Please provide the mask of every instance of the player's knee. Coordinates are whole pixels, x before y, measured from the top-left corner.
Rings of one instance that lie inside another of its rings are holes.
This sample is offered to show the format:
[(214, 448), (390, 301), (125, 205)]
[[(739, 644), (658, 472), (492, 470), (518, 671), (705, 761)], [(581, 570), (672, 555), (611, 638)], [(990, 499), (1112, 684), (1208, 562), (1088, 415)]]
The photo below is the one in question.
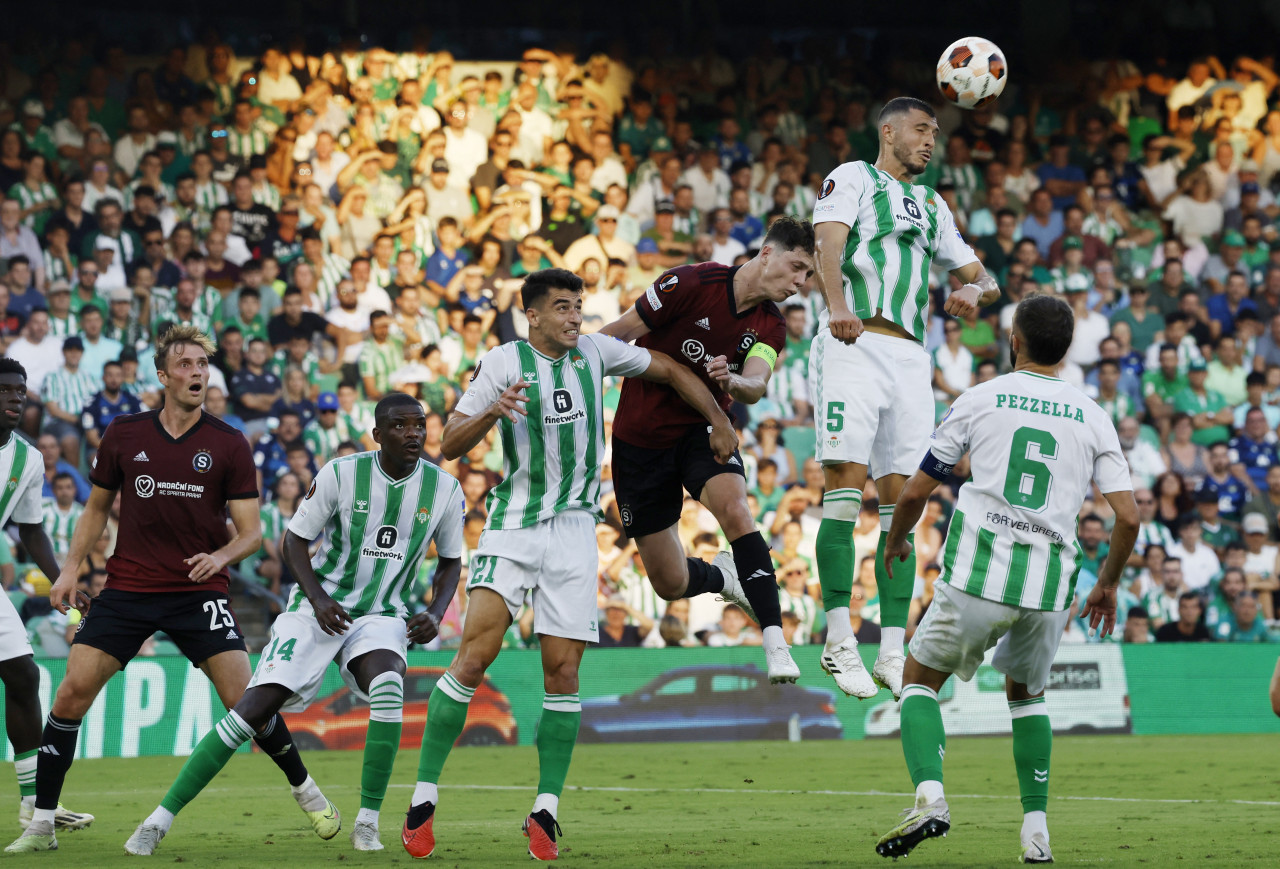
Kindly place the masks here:
[(547, 694), (577, 694), (579, 689), (579, 682), (577, 661), (561, 661), (550, 663), (544, 666), (544, 686)]
[(39, 684), (39, 671), (31, 655), (27, 655), (5, 661), (0, 666), (0, 679), (3, 683), (8, 696), (25, 699), (33, 696), (37, 693)]
[(467, 654), (460, 653), (449, 669), (455, 678), (462, 684), (470, 688), (478, 687), (482, 682), (488, 667), (494, 659), (471, 649)]
[(75, 720), (84, 718), (97, 695), (97, 691), (93, 686), (76, 679), (72, 674), (68, 673), (60, 684), (50, 711), (54, 715), (60, 718)]
[(1280, 684), (1273, 685), (1270, 691), (1270, 698), (1272, 710), (1275, 715), (1280, 716)]

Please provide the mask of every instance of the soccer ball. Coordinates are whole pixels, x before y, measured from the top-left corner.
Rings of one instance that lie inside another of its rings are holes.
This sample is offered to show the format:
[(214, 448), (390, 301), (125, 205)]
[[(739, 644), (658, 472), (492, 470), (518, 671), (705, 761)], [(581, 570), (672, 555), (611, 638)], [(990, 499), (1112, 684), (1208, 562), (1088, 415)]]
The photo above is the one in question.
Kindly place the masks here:
[(995, 100), (1002, 92), (1008, 80), (1007, 64), (1003, 52), (991, 41), (978, 37), (966, 37), (953, 42), (943, 53), (937, 65), (936, 81), (940, 91), (947, 100), (963, 109), (975, 109)]

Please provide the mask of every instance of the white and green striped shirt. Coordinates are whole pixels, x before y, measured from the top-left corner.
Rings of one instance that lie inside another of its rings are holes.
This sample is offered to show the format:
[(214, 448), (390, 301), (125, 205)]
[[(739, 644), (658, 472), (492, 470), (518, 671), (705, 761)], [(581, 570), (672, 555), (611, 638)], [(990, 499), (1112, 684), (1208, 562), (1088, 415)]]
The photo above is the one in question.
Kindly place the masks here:
[(361, 377), (373, 377), (376, 389), (381, 395), (391, 390), (390, 375), (404, 365), (403, 346), (399, 340), (393, 337), (389, 337), (381, 344), (371, 338), (365, 341), (359, 355), (358, 366)]
[[(851, 227), (842, 257), (843, 288), (847, 305), (855, 315), (865, 320), (878, 312), (923, 342), (927, 315), (929, 270), (932, 263), (950, 271), (977, 261), (976, 256), (958, 233), (947, 204), (929, 187), (901, 182), (862, 160), (839, 165), (826, 179), (813, 211), (813, 224), (836, 221)], [(820, 328), (827, 328), (828, 313), (821, 313)]]
[(43, 522), (45, 530), (53, 546), (54, 553), (61, 559), (68, 553), (76, 525), (85, 510), (81, 505), (73, 501), (69, 508), (64, 512), (52, 499), (43, 504)]
[[(58, 202), (56, 186), (49, 182), (41, 182), (35, 190), (22, 181), (11, 186), (7, 193), (8, 197), (17, 200), (22, 211), (44, 202)], [(48, 219), (53, 213), (53, 209), (46, 210), (30, 214), (21, 222), (40, 236)]]
[[(367, 614), (405, 617), (418, 567), (434, 537), (439, 555), (446, 558), (462, 557), (464, 501), (459, 481), (423, 459), (407, 477), (394, 481), (382, 469), (376, 452), (363, 452), (327, 463), (320, 471), (313, 485), (289, 523), (288, 529), (306, 541), (322, 534), (321, 545), (311, 562), (326, 591), (355, 619)], [(296, 586), (287, 609), (297, 611), (306, 599)]]
[[(124, 209), (129, 212), (134, 206), (134, 200), (137, 188), (144, 185), (144, 180), (140, 178), (132, 181), (124, 188), (123, 193), (125, 201)], [(176, 194), (172, 186), (162, 182), (158, 189), (149, 184), (145, 186), (152, 186), (156, 193), (162, 196), (166, 203), (170, 203), (176, 200)]]
[(41, 396), (45, 402), (56, 401), (60, 409), (75, 415), (78, 419), (85, 406), (101, 386), (92, 375), (82, 370), (74, 372), (68, 371), (64, 366), (46, 375), (41, 391)]
[[(45, 271), (46, 280), (49, 284), (56, 280), (66, 280), (72, 283), (72, 274), (64, 259), (55, 256), (46, 248), (42, 253), (42, 259)], [(73, 255), (69, 255), (73, 269), (78, 263), (78, 258)]]
[(350, 262), (337, 254), (325, 253), (322, 261), (318, 268), (312, 263), (317, 279), (316, 293), (324, 306), (328, 308), (332, 306), (336, 297), (336, 284), (350, 275)]
[(324, 428), (317, 419), (307, 424), (303, 432), (303, 442), (315, 457), (317, 465), (323, 465), (333, 457), (339, 445), (345, 441), (359, 442), (359, 434), (352, 433), (345, 419), (340, 414), (332, 428)]
[(246, 132), (242, 132), (233, 126), (227, 128), (228, 150), (230, 154), (241, 158), (246, 167), (251, 156), (265, 154), (270, 143), (268, 135), (255, 124)]
[(339, 408), (339, 420), (346, 425), (351, 440), (360, 444), (360, 439), (372, 431), (374, 420), (372, 412), (373, 403), (365, 403), (357, 402), (349, 413)]
[(279, 190), (272, 183), (268, 182), (262, 185), (254, 185), (251, 192), (252, 200), (257, 204), (266, 206), (274, 211), (280, 211), (281, 199)]
[(1070, 606), (1083, 555), (1076, 537), (1076, 518), (1094, 480), (1103, 494), (1133, 489), (1127, 464), (1111, 419), (1095, 402), (1064, 380), (1019, 371), (971, 388), (958, 397), (930, 439), (930, 453), (921, 468), (936, 475), (969, 453), (972, 477), (961, 489), (945, 542), (941, 580), (963, 591), (998, 603), (1044, 611), (1060, 611)]
[(0, 528), (11, 520), (20, 524), (35, 524), (43, 522), (43, 460), (38, 450), (15, 432), (10, 434), (7, 442), (0, 449), (0, 476), (5, 482), (0, 492)]
[(50, 313), (49, 320), (49, 332), (56, 337), (64, 337), (80, 334), (77, 314), (69, 312), (66, 318), (60, 318), (55, 316)]
[(226, 189), (220, 184), (211, 180), (203, 184), (197, 184), (195, 196), (195, 201), (198, 208), (210, 215), (217, 206), (229, 204), (229, 196)]
[(517, 423), (504, 416), (498, 424), (502, 442), (505, 479), (488, 495), (486, 529), (514, 529), (533, 525), (569, 509), (582, 509), (599, 517), (601, 460), (604, 456), (602, 382), (605, 376), (637, 376), (648, 369), (651, 357), (647, 351), (597, 333), (579, 337), (578, 346), (556, 359), (543, 355), (525, 341), (510, 342), (488, 352), (477, 368), (470, 388), (457, 404), (456, 411), (471, 416), (484, 412), (508, 387), (522, 379), (531, 385), (523, 392), (529, 399)]

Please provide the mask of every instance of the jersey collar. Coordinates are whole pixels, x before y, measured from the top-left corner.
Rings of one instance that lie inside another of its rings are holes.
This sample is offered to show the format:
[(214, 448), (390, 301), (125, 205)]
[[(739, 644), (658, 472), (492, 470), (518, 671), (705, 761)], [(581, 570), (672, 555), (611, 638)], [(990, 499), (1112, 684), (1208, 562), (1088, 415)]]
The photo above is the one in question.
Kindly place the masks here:
[(1052, 382), (1063, 382), (1060, 378), (1052, 377), (1024, 370), (1020, 370), (1013, 373), (1020, 374)]
[(203, 426), (209, 413), (202, 408), (200, 415), (196, 423), (179, 437), (173, 438), (167, 431), (159, 419), (159, 411), (157, 410), (153, 418), (153, 423), (160, 436), (170, 443), (175, 444), (181, 444), (198, 432)]
[(728, 272), (726, 281), (727, 293), (727, 300), (730, 313), (737, 319), (742, 319), (748, 316), (754, 309), (754, 307), (742, 312), (737, 310), (734, 288), (735, 277), (741, 266), (731, 266)]

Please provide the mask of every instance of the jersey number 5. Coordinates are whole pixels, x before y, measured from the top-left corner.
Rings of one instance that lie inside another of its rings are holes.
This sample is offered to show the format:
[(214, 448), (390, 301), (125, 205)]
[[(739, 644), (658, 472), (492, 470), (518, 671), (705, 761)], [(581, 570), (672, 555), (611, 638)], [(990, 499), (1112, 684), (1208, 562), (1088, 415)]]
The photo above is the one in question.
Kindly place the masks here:
[[(1052, 484), (1052, 469), (1043, 460), (1055, 461), (1058, 455), (1058, 442), (1050, 432), (1029, 427), (1020, 427), (1014, 434), (1008, 464), (1007, 474), (1003, 492), (1006, 502), (1012, 506), (1033, 512), (1040, 512), (1047, 504)], [(1038, 456), (1033, 458), (1033, 447)]]

